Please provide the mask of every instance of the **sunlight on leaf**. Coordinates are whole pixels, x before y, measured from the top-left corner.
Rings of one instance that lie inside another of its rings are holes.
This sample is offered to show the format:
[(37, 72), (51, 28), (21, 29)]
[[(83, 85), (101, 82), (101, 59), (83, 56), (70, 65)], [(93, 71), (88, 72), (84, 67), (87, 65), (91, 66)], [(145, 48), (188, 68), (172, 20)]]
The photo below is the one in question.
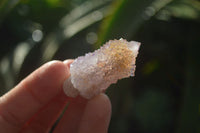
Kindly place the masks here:
[(187, 19), (195, 19), (199, 18), (200, 14), (199, 16), (200, 12), (200, 2), (192, 0), (188, 1), (190, 0), (181, 0), (183, 1), (178, 0), (174, 0), (172, 3), (167, 6), (166, 6), (165, 10), (168, 10), (170, 12), (171, 16), (176, 17)]
[(110, 39), (114, 39), (124, 38), (128, 39), (132, 37), (138, 30), (142, 24), (143, 24), (153, 16), (161, 9), (170, 2), (172, 1), (170, 0), (137, 0), (129, 1), (125, 0), (121, 0), (116, 2), (113, 6), (113, 14), (106, 20), (105, 20), (99, 33), (100, 37), (99, 41), (96, 46), (97, 48), (101, 45), (106, 41)]

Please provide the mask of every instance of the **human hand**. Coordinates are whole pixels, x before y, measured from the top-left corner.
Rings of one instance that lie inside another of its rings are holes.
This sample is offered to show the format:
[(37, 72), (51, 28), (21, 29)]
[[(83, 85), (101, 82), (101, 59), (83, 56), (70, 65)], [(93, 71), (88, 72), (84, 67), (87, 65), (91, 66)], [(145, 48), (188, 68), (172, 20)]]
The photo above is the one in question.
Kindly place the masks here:
[(105, 94), (101, 94), (90, 100), (87, 100), (80, 97), (74, 98), (70, 98), (65, 95), (62, 88), (63, 83), (65, 79), (69, 77), (69, 64), (73, 62), (73, 60), (67, 60), (63, 62), (57, 61), (52, 61), (44, 65), (35, 71), (22, 81), (8, 93), (0, 97), (0, 132), (3, 133), (44, 133), (49, 132), (56, 121), (59, 117), (66, 105), (69, 103), (66, 110), (63, 114), (55, 128), (53, 133), (106, 133), (108, 128), (111, 112), (111, 106), (109, 98)]

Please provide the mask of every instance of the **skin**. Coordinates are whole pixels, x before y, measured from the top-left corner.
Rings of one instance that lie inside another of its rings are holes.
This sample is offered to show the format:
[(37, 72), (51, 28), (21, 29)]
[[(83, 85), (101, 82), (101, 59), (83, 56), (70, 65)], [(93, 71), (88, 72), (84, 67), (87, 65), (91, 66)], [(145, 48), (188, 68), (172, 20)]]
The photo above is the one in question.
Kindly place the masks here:
[(69, 77), (69, 66), (74, 60), (67, 60), (63, 62), (59, 61), (52, 61), (45, 64), (36, 70), (11, 90), (0, 98), (0, 132), (5, 133), (46, 133), (50, 131), (52, 127), (67, 105), (67, 109), (63, 114), (53, 131), (53, 133), (106, 133), (109, 125), (111, 113), (111, 104), (109, 98), (105, 94), (101, 94), (89, 100), (79, 97), (73, 98), (67, 97), (64, 93), (62, 89), (62, 85), (64, 81)]

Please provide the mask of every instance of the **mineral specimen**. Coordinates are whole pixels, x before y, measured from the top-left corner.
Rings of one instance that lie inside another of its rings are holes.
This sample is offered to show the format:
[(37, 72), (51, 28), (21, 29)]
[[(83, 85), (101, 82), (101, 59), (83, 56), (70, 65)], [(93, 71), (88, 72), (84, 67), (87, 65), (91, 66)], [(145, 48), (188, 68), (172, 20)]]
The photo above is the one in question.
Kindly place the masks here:
[(118, 79), (125, 78), (130, 76), (134, 76), (135, 69), (136, 65), (135, 66), (136, 59), (140, 45), (140, 43), (139, 42), (131, 41), (129, 42), (123, 39), (119, 39), (121, 40), (112, 40), (108, 42), (99, 49), (93, 52), (94, 53), (89, 53), (84, 56), (81, 56), (76, 59), (75, 60), (70, 66), (70, 77), (64, 82), (63, 89), (67, 96), (71, 97), (75, 97), (80, 94), (83, 97), (89, 99), (98, 94), (105, 91), (110, 85), (111, 84), (116, 83)]

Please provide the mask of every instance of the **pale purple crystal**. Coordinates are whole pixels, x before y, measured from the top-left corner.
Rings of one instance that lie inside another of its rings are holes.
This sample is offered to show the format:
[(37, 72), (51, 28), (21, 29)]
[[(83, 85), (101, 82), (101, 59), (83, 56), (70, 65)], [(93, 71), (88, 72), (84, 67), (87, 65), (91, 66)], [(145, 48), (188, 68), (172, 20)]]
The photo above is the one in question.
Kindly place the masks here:
[(130, 76), (134, 76), (135, 66), (136, 59), (140, 45), (140, 43), (138, 42), (132, 41), (128, 42), (123, 39), (119, 39), (121, 40), (112, 40), (108, 42), (103, 46), (99, 49), (93, 52), (94, 53), (89, 53), (84, 56), (81, 56), (76, 59), (75, 60), (70, 66), (70, 74), (71, 74), (70, 78), (66, 80), (63, 87), (66, 94), (70, 97), (75, 97), (79, 94), (83, 97), (89, 99), (96, 95), (97, 95), (102, 92), (107, 88), (113, 83), (116, 83), (118, 79), (125, 78)]

